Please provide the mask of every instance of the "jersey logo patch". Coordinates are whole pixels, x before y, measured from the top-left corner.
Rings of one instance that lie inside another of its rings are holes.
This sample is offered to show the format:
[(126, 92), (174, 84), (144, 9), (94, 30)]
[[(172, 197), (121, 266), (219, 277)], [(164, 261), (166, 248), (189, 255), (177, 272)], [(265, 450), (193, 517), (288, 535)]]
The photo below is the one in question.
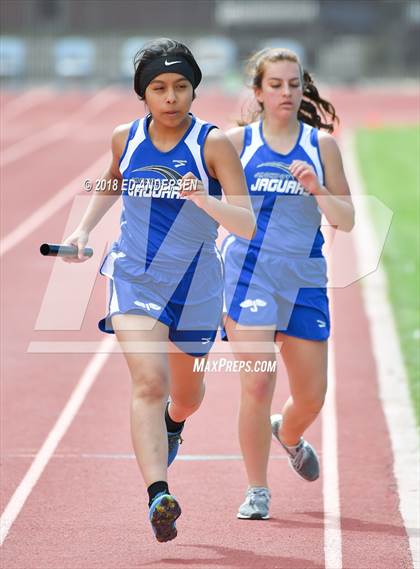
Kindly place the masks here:
[(279, 171), (277, 172), (267, 171), (259, 171), (254, 176), (255, 181), (250, 187), (251, 192), (259, 192), (289, 195), (309, 195), (302, 185), (291, 175), (289, 165), (285, 163), (273, 161), (274, 162), (265, 162), (258, 165), (256, 169), (263, 168), (273, 168)]
[(258, 164), (257, 168), (267, 167), (271, 167), (276, 168), (283, 171), (284, 172), (289, 176), (290, 176), (290, 172), (289, 165), (285, 163), (281, 162), (264, 162), (266, 163), (262, 163)]
[(172, 160), (172, 162), (175, 166), (175, 168), (178, 168), (186, 165), (187, 161), (188, 160), (181, 160), (175, 159), (177, 160)]
[(171, 168), (163, 166), (157, 165), (150, 165), (145, 167), (137, 168), (131, 172), (145, 171), (149, 171), (156, 172), (162, 175), (165, 179), (170, 180), (179, 180), (182, 176), (175, 170)]
[[(122, 189), (128, 196), (133, 197), (158, 198), (179, 199), (185, 200), (187, 197), (180, 195), (180, 188), (183, 176), (177, 171), (170, 167), (158, 165), (150, 165), (135, 169), (131, 172), (155, 172), (160, 174), (161, 178), (132, 177), (123, 179)], [(183, 182), (183, 189), (186, 191), (193, 191), (197, 190), (198, 178), (191, 178)], [(188, 162), (180, 160), (177, 162)]]
[(134, 303), (135, 305), (145, 309), (148, 311), (153, 310), (161, 310), (162, 307), (161, 306), (154, 303), (146, 303), (139, 301), (135, 300)]
[(257, 312), (259, 307), (264, 308), (267, 304), (267, 302), (261, 299), (257, 299), (253, 300), (251, 299), (247, 299), (240, 303), (240, 307), (243, 308), (250, 308), (251, 312)]

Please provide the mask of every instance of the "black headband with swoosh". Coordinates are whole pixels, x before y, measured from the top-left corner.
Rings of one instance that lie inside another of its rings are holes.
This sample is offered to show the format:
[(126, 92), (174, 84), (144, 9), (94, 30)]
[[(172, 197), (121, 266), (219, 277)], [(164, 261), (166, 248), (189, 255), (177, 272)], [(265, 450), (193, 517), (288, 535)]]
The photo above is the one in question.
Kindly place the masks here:
[(137, 73), (134, 78), (134, 88), (137, 94), (144, 98), (145, 91), (150, 82), (159, 75), (165, 73), (176, 73), (185, 77), (192, 85), (194, 89), (199, 85), (202, 77), (201, 71), (194, 59), (190, 60), (182, 55), (177, 55), (173, 54), (159, 57), (147, 64), (137, 78)]

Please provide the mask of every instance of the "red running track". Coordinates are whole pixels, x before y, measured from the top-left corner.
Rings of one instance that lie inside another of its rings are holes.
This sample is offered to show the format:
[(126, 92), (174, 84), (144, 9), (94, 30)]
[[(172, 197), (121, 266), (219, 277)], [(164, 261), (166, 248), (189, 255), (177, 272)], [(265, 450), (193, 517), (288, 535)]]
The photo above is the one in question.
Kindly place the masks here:
[[(273, 499), (269, 522), (240, 521), (234, 516), (247, 486), (235, 430), (240, 388), (236, 373), (208, 374), (206, 399), (200, 411), (188, 421), (180, 457), (170, 469), (170, 487), (180, 500), (184, 512), (178, 522), (179, 537), (169, 544), (157, 544), (148, 525), (145, 491), (132, 454), (128, 426), (129, 376), (122, 356), (112, 354), (10, 530), (1, 550), (2, 566), (8, 569), (127, 569), (146, 567), (174, 569), (185, 565), (192, 568), (324, 569), (324, 508), (322, 481), (307, 485), (292, 473), (283, 454), (273, 444), (270, 477)], [(28, 354), (28, 343), (41, 340), (102, 341), (95, 325), (105, 306), (105, 279), (97, 280), (80, 332), (43, 332), (33, 330), (54, 262), (38, 256), (38, 244), (45, 240), (61, 240), (70, 209), (70, 201), (3, 256), (2, 293), (2, 467), (1, 502), (3, 511), (61, 412), (90, 359), (90, 354)], [(399, 512), (396, 485), (392, 472), (393, 459), (386, 424), (378, 396), (375, 364), (359, 284), (332, 291), (335, 310), (334, 320), (338, 431), (338, 455), (343, 569), (403, 569), (412, 567), (406, 532)], [(114, 127), (144, 112), (136, 97), (123, 91), (112, 91), (99, 112), (77, 116), (94, 94), (58, 93), (25, 111), (24, 106), (7, 122), (8, 107), (17, 95), (9, 92), (2, 95), (2, 152), (18, 148), (24, 138), (43, 136), (43, 144), (6, 165), (2, 172), (2, 236), (7, 235), (105, 152)], [(380, 117), (382, 122), (405, 122), (412, 100), (409, 96), (398, 108), (388, 95), (340, 92), (330, 94), (347, 128)], [(192, 108), (197, 115), (226, 128), (229, 117), (238, 115), (236, 99), (215, 92), (200, 96)], [(279, 409), (287, 394), (285, 374), (280, 371), (273, 409)], [(323, 456), (320, 419), (307, 434)], [(55, 123), (63, 124), (63, 136), (51, 138), (48, 128)], [(355, 252), (349, 247), (348, 260), (353, 263)], [(75, 279), (80, 268), (73, 266)]]

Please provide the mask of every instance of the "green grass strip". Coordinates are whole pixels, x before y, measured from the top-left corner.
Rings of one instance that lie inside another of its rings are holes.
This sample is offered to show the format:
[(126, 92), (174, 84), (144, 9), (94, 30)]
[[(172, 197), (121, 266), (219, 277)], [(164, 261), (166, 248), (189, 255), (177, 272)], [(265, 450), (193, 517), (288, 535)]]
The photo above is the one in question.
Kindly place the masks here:
[(356, 134), (356, 149), (358, 161), (365, 184), (366, 194), (374, 195), (388, 206), (395, 213), (384, 250), (382, 259), (388, 280), (390, 298), (396, 320), (402, 350), (408, 374), (411, 394), (418, 424), (420, 425), (420, 345), (420, 278), (419, 273), (420, 241), (420, 130), (418, 126), (411, 127), (392, 127), (373, 129), (359, 129)]

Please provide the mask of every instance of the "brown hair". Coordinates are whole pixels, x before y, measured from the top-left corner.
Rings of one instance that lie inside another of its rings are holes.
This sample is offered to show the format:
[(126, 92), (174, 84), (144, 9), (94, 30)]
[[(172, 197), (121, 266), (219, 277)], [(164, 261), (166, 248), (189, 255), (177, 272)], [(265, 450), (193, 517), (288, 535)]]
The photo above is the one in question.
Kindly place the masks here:
[[(257, 52), (248, 60), (246, 70), (250, 80), (250, 87), (254, 88), (261, 88), (263, 78), (267, 62), (288, 61), (297, 63), (298, 64), (303, 91), (303, 98), (297, 114), (297, 119), (306, 123), (319, 129), (323, 129), (333, 133), (335, 121), (339, 122), (334, 106), (329, 102), (320, 96), (311, 76), (307, 70), (304, 70), (298, 57), (294, 52), (284, 48), (267, 48)], [(255, 110), (249, 109), (247, 118), (241, 120), (238, 123), (241, 127), (255, 121), (263, 114), (264, 110), (263, 104), (258, 102), (259, 109)]]

